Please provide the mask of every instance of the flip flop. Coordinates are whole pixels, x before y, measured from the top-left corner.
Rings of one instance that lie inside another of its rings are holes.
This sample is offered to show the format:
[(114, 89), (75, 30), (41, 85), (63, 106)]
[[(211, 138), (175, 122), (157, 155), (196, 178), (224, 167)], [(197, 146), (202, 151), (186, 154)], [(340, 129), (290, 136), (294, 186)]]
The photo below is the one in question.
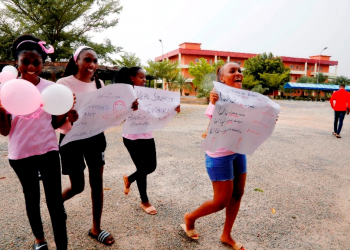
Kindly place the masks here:
[(129, 191), (130, 191), (130, 187), (128, 188), (126, 187), (128, 179), (128, 176), (126, 175), (123, 176), (124, 184), (124, 194), (127, 195), (128, 195)]
[(181, 227), (185, 232), (188, 237), (194, 240), (198, 240), (199, 239), (199, 235), (198, 234), (195, 230), (196, 229), (188, 230), (187, 232), (187, 228), (185, 224), (180, 224)]
[(222, 241), (223, 244), (230, 246), (235, 250), (240, 250), (244, 247), (242, 243), (238, 242), (237, 242), (233, 245), (230, 244)]
[(48, 250), (48, 247), (46, 242), (41, 242), (33, 245), (33, 250)]
[[(157, 212), (154, 206), (149, 206), (151, 207), (145, 208), (141, 205), (143, 204), (140, 204), (141, 208), (148, 214), (152, 215), (156, 215), (158, 213)], [(152, 213), (150, 213), (154, 211), (157, 213)]]
[(111, 245), (115, 242), (113, 238), (113, 240), (112, 243), (107, 243), (106, 241), (107, 239), (111, 234), (103, 230), (102, 229), (100, 233), (98, 234), (100, 235), (95, 235), (91, 232), (91, 228), (88, 233), (89, 236), (93, 238), (106, 245)]

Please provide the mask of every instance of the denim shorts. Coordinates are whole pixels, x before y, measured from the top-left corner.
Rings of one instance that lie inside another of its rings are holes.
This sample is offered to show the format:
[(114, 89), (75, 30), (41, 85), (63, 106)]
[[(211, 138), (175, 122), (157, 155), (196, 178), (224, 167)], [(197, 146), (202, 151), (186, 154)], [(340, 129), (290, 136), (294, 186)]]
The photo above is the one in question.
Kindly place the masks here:
[(235, 154), (219, 157), (214, 158), (209, 156), (205, 153), (206, 169), (211, 181), (225, 181), (234, 179), (235, 175), (242, 174), (247, 172), (247, 165), (246, 156), (241, 154)]

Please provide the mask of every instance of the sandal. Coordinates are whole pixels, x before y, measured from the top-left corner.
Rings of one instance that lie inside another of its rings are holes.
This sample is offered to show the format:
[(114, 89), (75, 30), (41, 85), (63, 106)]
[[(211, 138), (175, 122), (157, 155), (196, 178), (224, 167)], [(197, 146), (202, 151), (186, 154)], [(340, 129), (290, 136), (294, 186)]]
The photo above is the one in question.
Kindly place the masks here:
[(180, 224), (181, 227), (185, 232), (188, 237), (194, 240), (198, 240), (199, 239), (199, 235), (198, 234), (195, 230), (196, 229), (188, 230), (187, 229), (187, 228), (185, 224)]
[(33, 245), (33, 250), (48, 250), (47, 242), (43, 241), (45, 242), (41, 242)]
[(337, 134), (336, 135), (337, 138), (341, 138), (341, 136)]
[(239, 242), (237, 242), (233, 245), (230, 244), (222, 241), (220, 241), (224, 244), (230, 246), (235, 250), (242, 250), (240, 249), (244, 248), (243, 244)]
[(129, 188), (127, 188), (127, 184), (129, 181), (128, 180), (128, 176), (126, 175), (123, 176), (124, 184), (124, 194), (127, 195), (128, 195), (128, 194), (130, 190), (130, 185)]
[[(145, 208), (141, 205), (143, 204), (140, 204), (141, 208), (148, 214), (152, 215), (156, 215), (157, 213), (157, 212), (154, 206), (149, 206), (151, 207)], [(151, 213), (154, 212), (156, 213)]]
[(335, 132), (333, 132), (333, 135), (336, 136), (338, 134)]
[(112, 245), (114, 242), (114, 238), (112, 242), (113, 243), (107, 243), (106, 240), (111, 234), (103, 230), (102, 229), (100, 233), (98, 234), (100, 235), (95, 235), (91, 232), (91, 228), (88, 233), (89, 236), (93, 238), (106, 245)]

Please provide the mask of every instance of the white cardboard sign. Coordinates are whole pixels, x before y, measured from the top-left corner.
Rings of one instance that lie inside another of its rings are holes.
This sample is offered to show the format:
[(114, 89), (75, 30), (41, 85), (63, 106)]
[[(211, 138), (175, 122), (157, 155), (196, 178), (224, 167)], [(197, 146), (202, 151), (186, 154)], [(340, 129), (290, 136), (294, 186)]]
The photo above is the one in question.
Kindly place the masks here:
[(132, 104), (136, 99), (136, 95), (131, 85), (125, 84), (111, 84), (99, 89), (95, 91), (76, 94), (76, 103), (73, 109), (77, 110), (79, 116), (78, 120), (74, 123), (72, 128), (61, 142), (61, 146), (66, 144), (69, 142), (88, 138), (98, 134), (111, 127), (120, 125), (133, 111), (131, 108)]
[(139, 104), (138, 110), (128, 115), (126, 121), (123, 125), (122, 134), (129, 134), (146, 133), (158, 129), (163, 129), (166, 125), (176, 114), (175, 108), (180, 104), (180, 92), (175, 92), (167, 91), (150, 88), (135, 86), (134, 88)]
[(218, 82), (214, 82), (215, 92), (219, 94), (219, 99), (216, 103), (214, 112), (208, 130), (207, 136), (199, 148), (213, 152), (219, 148), (224, 148), (240, 154), (252, 154), (265, 140), (269, 138), (275, 128), (276, 120), (280, 111), (280, 106), (265, 96), (255, 92), (234, 88)]

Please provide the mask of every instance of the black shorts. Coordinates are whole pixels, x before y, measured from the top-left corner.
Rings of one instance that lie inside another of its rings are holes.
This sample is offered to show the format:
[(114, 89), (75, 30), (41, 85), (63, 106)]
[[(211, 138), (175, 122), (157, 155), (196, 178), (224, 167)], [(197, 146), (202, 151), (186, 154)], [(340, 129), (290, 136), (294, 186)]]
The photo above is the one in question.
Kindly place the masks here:
[[(69, 142), (69, 143), (59, 147), (59, 152), (61, 157), (62, 169), (62, 175), (68, 175), (83, 172), (87, 164), (89, 168), (96, 167), (100, 167), (105, 165), (104, 154), (106, 147), (106, 141), (104, 133), (97, 134), (98, 135), (85, 139)], [(60, 133), (60, 138), (59, 142), (61, 143), (65, 135)]]

